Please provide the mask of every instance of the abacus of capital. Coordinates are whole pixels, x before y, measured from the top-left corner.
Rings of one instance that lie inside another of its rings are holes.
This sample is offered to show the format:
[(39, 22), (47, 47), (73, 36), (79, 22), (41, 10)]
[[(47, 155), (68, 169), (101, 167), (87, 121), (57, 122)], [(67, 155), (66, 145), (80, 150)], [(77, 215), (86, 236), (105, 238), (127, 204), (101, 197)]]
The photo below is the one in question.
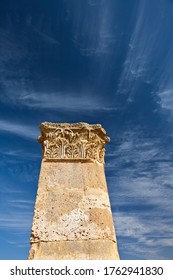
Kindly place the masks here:
[(31, 247), (28, 259), (35, 260), (111, 260), (119, 259), (118, 251), (107, 187), (104, 169), (104, 154), (105, 152), (104, 145), (110, 141), (101, 125), (90, 125), (86, 123), (78, 123), (74, 124), (64, 123), (53, 123), (45, 122), (40, 125), (41, 135), (38, 140), (42, 144), (43, 152), (43, 157), (41, 167), (36, 200), (30, 241)]

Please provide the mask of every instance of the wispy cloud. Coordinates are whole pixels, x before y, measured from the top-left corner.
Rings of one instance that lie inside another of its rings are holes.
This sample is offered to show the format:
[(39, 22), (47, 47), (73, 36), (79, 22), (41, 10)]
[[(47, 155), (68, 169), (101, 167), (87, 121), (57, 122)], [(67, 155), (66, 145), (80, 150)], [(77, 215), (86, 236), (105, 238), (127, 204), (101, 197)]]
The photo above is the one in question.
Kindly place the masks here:
[(10, 207), (17, 209), (19, 212), (20, 208), (22, 211), (26, 210), (30, 210), (34, 208), (34, 202), (33, 200), (19, 199), (13, 200), (15, 199), (12, 199), (8, 201), (10, 205)]
[[(14, 34), (13, 23), (11, 17), (9, 17), (7, 26), (3, 28), (0, 28), (1, 39), (0, 42), (0, 48), (1, 52), (0, 59), (0, 80), (1, 86), (0, 101), (6, 102), (9, 97), (9, 102), (13, 101), (13, 96), (15, 92), (19, 92), (17, 93), (24, 92), (30, 87), (30, 72), (29, 65), (30, 55), (26, 46), (24, 37), (19, 42)], [(22, 62), (25, 61), (25, 63)]]
[[(84, 11), (82, 14), (80, 7), (82, 3), (79, 3), (74, 6), (73, 13), (73, 24), (74, 42), (75, 46), (79, 49), (82, 55), (87, 56), (95, 56), (108, 55), (113, 53), (113, 46), (115, 45), (117, 38), (113, 27), (112, 29), (113, 12), (110, 3), (104, 0), (102, 1), (92, 1), (94, 0), (86, 2)], [(97, 13), (93, 13), (92, 9), (97, 5)]]
[(16, 233), (24, 234), (30, 232), (31, 228), (32, 216), (32, 212), (22, 211), (15, 211), (14, 213), (10, 213), (10, 214), (5, 213), (0, 215), (0, 225), (1, 229), (6, 230), (12, 230)]
[(171, 21), (170, 21), (173, 8), (171, 4), (163, 5), (163, 1), (152, 1), (152, 4), (146, 1), (138, 1), (136, 13), (136, 19), (134, 22), (134, 26), (131, 37), (129, 41), (128, 49), (122, 70), (118, 88), (118, 94), (127, 94), (129, 103), (135, 101), (135, 96), (140, 94), (141, 90), (140, 84), (144, 89), (144, 84), (150, 84), (150, 95), (154, 95), (158, 97), (159, 102), (158, 103), (162, 108), (172, 109), (172, 85), (173, 81), (172, 74), (172, 68), (173, 60), (172, 56), (173, 42), (173, 36), (169, 33)]
[(114, 216), (116, 220), (116, 224), (117, 234), (120, 238), (122, 243), (120, 243), (120, 250), (130, 257), (131, 255), (133, 258), (152, 259), (164, 259), (165, 257), (163, 252), (165, 251), (167, 247), (173, 247), (173, 230), (170, 226), (171, 220), (160, 217), (154, 216), (148, 213), (138, 214), (137, 212), (128, 214), (124, 212), (117, 212)]
[(4, 199), (1, 205), (0, 209), (4, 211), (0, 211), (0, 226), (1, 230), (6, 231), (12, 230), (13, 234), (11, 235), (18, 234), (23, 235), (30, 232), (33, 212), (34, 206), (34, 200), (23, 198), (27, 196), (26, 190), (22, 192), (14, 193), (10, 190), (7, 195), (3, 195)]
[(172, 88), (173, 84), (173, 77), (170, 85), (164, 85), (163, 89), (162, 90), (162, 86), (157, 93), (160, 98), (160, 102), (159, 102), (161, 106), (161, 108), (168, 110), (172, 115), (173, 113), (173, 92)]
[(11, 149), (10, 148), (6, 149), (8, 148), (5, 149), (1, 148), (0, 153), (1, 156), (5, 156), (8, 157), (8, 160), (10, 157), (10, 161), (12, 159), (19, 158), (27, 159), (25, 158), (29, 159), (37, 159), (41, 157), (41, 155), (36, 153), (27, 152), (27, 151), (23, 149), (24, 150), (20, 149), (13, 149), (15, 148)]
[[(153, 45), (153, 38), (147, 33), (149, 22), (146, 21), (146, 14), (145, 10), (147, 6), (145, 2), (140, 2), (140, 5), (138, 2), (138, 7), (137, 20), (136, 18), (134, 29), (129, 42), (129, 46), (122, 70), (118, 91), (120, 93), (134, 93), (134, 92), (138, 79), (142, 77), (146, 74), (148, 66), (148, 61), (150, 57), (150, 53), (152, 49)], [(147, 14), (147, 17), (150, 17), (150, 14)], [(129, 100), (131, 100), (132, 96), (131, 97), (130, 95)], [(124, 87), (124, 84), (126, 84), (126, 87)]]
[[(46, 43), (56, 45), (58, 46), (62, 44), (57, 40), (57, 39), (52, 36), (51, 36), (40, 30), (38, 29), (40, 28), (38, 28), (32, 24), (31, 25), (31, 20), (33, 19), (29, 18), (28, 18), (27, 22), (28, 24), (36, 34), (38, 34)], [(43, 20), (43, 16), (41, 19), (43, 25), (44, 18)]]
[[(18, 105), (34, 109), (35, 108), (53, 110), (61, 110), (71, 112), (76, 111), (80, 112), (93, 111), (115, 111), (117, 110), (116, 106), (112, 106), (112, 104), (110, 104), (104, 99), (100, 97), (93, 94), (87, 92), (83, 92), (79, 95), (80, 94), (76, 95), (72, 93), (63, 92), (51, 93), (36, 93), (31, 93), (13, 94), (13, 100), (10, 99), (10, 97), (4, 102), (8, 102), (12, 101), (13, 104), (18, 106)], [(32, 130), (32, 127), (25, 128), (24, 126), (17, 124), (11, 124), (7, 122), (0, 121), (0, 129), (5, 130), (3, 131), (7, 130), (16, 131), (22, 135), (27, 135), (26, 131), (32, 131), (29, 138), (34, 138), (35, 136), (36, 130)], [(29, 137), (29, 132), (28, 135)]]
[[(140, 258), (142, 251), (146, 259), (157, 259), (162, 258), (162, 250), (166, 250), (166, 247), (172, 246), (173, 230), (171, 226), (173, 222), (173, 210), (172, 206), (173, 194), (173, 177), (172, 173), (173, 167), (173, 155), (169, 148), (162, 145), (161, 139), (157, 138), (146, 138), (142, 131), (133, 129), (122, 133), (117, 140), (118, 144), (115, 144), (114, 149), (108, 154), (107, 161), (108, 185), (110, 189), (110, 196), (113, 213), (115, 220), (115, 225), (117, 234), (120, 239), (120, 250), (126, 250), (127, 254)], [(131, 251), (133, 246), (133, 254)], [(160, 247), (158, 245), (160, 241)]]
[(88, 4), (92, 6), (96, 6), (101, 4), (102, 1), (98, 0), (88, 0)]
[(3, 241), (7, 242), (6, 243), (11, 245), (12, 246), (18, 247), (19, 248), (23, 248), (27, 247), (28, 249), (29, 245), (29, 242), (27, 242), (20, 240), (22, 241), (12, 240), (4, 238)]
[[(14, 196), (14, 194), (9, 192), (7, 197), (4, 196), (4, 203), (0, 204), (4, 211), (0, 211), (0, 224), (1, 230), (7, 231), (9, 230), (13, 230), (13, 234), (19, 234), (23, 235), (30, 232), (31, 228), (32, 217), (34, 206), (34, 201), (27, 199), (22, 198), (22, 196), (26, 195), (26, 191), (25, 193), (19, 193)], [(17, 195), (20, 195), (21, 199), (17, 199)]]
[(15, 134), (21, 137), (25, 137), (31, 139), (37, 139), (38, 135), (38, 129), (35, 128), (35, 127), (22, 124), (13, 122), (12, 121), (0, 120), (0, 131), (3, 131), (8, 133)]

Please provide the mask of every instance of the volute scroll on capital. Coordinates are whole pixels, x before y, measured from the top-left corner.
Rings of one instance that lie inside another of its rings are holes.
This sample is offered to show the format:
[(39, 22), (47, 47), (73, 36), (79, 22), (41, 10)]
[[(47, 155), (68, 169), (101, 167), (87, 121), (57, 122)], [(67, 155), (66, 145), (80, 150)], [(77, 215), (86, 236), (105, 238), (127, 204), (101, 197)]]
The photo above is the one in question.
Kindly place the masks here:
[(89, 160), (97, 162), (103, 164), (104, 160), (105, 148), (104, 149), (105, 144), (109, 142), (110, 138), (106, 136), (106, 132), (100, 124), (92, 125), (85, 123), (77, 123), (73, 124), (65, 123), (55, 123), (45, 122), (40, 125), (41, 135), (38, 139), (39, 143), (41, 143), (43, 148), (43, 159), (48, 160), (85, 160)]

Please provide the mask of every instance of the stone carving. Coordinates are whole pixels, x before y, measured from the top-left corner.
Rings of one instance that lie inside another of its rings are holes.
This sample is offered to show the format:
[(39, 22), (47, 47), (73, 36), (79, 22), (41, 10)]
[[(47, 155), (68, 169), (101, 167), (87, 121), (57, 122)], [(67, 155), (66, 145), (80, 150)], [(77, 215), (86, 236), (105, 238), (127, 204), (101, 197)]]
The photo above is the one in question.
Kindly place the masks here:
[(68, 124), (69, 123), (62, 124), (52, 123), (46, 122), (41, 124), (40, 128), (41, 130), (41, 135), (38, 140), (42, 144), (43, 148), (43, 158), (49, 160), (53, 159), (72, 160), (78, 159), (95, 161), (99, 163), (104, 163), (104, 156), (105, 152), (104, 145), (110, 141), (109, 137), (107, 137), (105, 131), (101, 125), (90, 125), (86, 123)]

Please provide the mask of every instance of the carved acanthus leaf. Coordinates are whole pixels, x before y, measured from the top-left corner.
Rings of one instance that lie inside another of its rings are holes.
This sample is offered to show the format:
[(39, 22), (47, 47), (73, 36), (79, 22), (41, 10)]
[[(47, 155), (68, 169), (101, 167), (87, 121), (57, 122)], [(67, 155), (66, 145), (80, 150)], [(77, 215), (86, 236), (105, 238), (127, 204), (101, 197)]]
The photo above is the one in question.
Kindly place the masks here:
[(105, 151), (104, 147), (106, 143), (110, 140), (106, 135), (105, 130), (99, 125), (91, 125), (84, 123), (70, 124), (42, 123), (40, 127), (41, 129), (41, 134), (42, 134), (39, 138), (39, 142), (42, 143), (43, 149), (43, 159), (78, 159), (87, 160), (89, 159), (100, 163), (104, 163), (104, 155)]

